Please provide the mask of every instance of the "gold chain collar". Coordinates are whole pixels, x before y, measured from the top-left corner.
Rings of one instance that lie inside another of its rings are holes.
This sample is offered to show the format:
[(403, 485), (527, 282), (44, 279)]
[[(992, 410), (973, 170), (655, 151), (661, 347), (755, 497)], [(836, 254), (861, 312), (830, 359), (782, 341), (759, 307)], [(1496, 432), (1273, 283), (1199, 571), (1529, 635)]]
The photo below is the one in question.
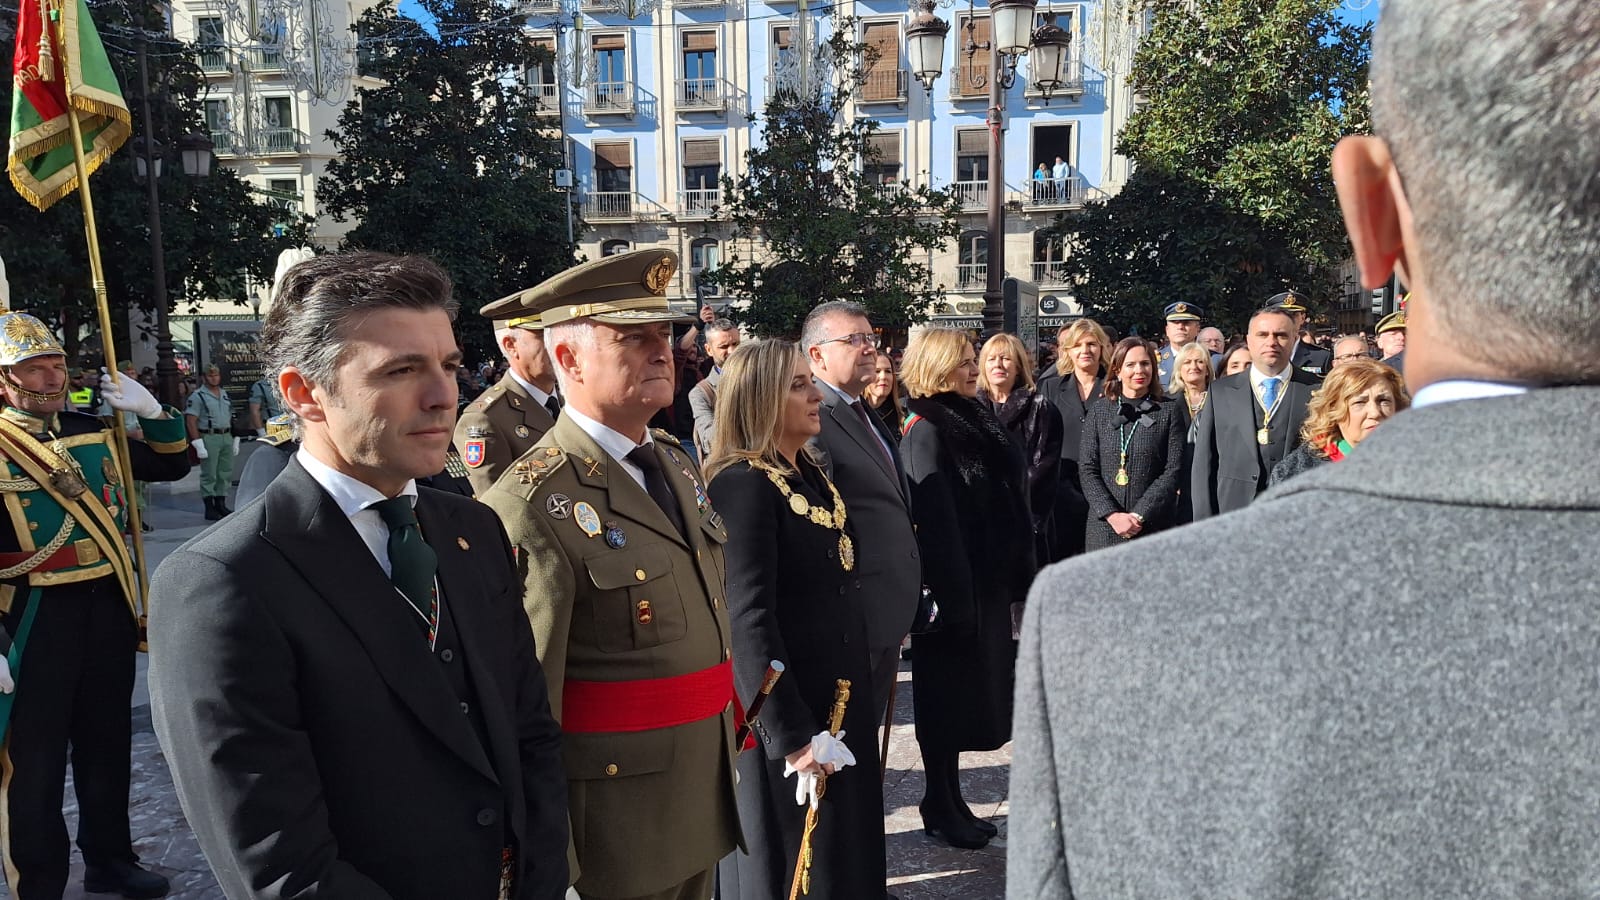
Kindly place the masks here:
[(794, 492), (787, 482), (785, 475), (776, 467), (752, 460), (752, 467), (764, 472), (785, 499), (791, 512), (806, 519), (819, 526), (839, 532), (839, 549), (841, 566), (846, 572), (854, 570), (855, 556), (853, 542), (844, 531), (847, 515), (846, 507), (835, 485), (824, 473), (823, 478), (832, 496), (833, 507), (831, 511), (819, 506), (812, 506), (805, 497)]

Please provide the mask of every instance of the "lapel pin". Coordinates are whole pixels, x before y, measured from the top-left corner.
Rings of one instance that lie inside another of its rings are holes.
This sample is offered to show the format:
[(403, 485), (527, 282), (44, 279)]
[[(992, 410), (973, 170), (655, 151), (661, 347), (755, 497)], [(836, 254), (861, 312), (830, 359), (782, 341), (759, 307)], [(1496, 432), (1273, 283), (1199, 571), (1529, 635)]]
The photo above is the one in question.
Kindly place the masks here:
[(593, 538), (601, 534), (602, 528), (598, 514), (594, 507), (585, 501), (580, 501), (573, 507), (573, 517), (575, 522), (587, 537)]
[(463, 537), (457, 537), (457, 543), (461, 550), (465, 551), (470, 549), (470, 543)]
[(570, 499), (567, 495), (560, 493), (553, 493), (547, 497), (545, 508), (548, 515), (558, 520), (568, 518), (570, 514)]
[(527, 438), (530, 433), (529, 429), (524, 425), (518, 425), (515, 429), (516, 436), (520, 438)]

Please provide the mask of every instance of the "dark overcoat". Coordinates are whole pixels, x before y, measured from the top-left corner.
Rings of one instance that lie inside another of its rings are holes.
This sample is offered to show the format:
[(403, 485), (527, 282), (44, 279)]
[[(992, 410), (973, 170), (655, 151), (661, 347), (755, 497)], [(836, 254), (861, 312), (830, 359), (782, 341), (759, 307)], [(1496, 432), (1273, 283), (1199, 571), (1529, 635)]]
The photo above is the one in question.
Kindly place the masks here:
[[(1105, 519), (1116, 512), (1136, 513), (1144, 519), (1141, 536), (1171, 527), (1176, 515), (1178, 479), (1182, 471), (1186, 436), (1182, 414), (1177, 409), (1181, 402), (1146, 400), (1136, 403), (1120, 400), (1101, 399), (1094, 406), (1081, 436), (1080, 472), (1089, 510), (1086, 521), (1086, 548), (1093, 549), (1125, 543)], [(1123, 439), (1127, 439), (1127, 485), (1116, 484)]]
[(1039, 393), (1053, 402), (1061, 416), (1063, 426), (1058, 477), (1055, 519), (1056, 530), (1055, 543), (1048, 561), (1054, 561), (1083, 552), (1085, 541), (1084, 526), (1087, 504), (1082, 492), (1078, 463), (1082, 430), (1090, 408), (1103, 391), (1103, 378), (1097, 378), (1087, 398), (1080, 394), (1075, 376), (1069, 371), (1064, 377), (1051, 369), (1038, 382)]
[(1027, 492), (1034, 530), (1036, 562), (1047, 560), (1054, 542), (1056, 496), (1058, 487), (1063, 427), (1060, 412), (1048, 398), (1032, 390), (1018, 386), (1003, 403), (997, 403), (980, 389), (980, 395), (1023, 451), (1026, 468)]
[[(877, 745), (876, 713), (871, 702), (866, 607), (869, 601), (858, 576), (842, 567), (838, 532), (797, 514), (765, 473), (742, 461), (719, 473), (708, 486), (712, 500), (726, 522), (730, 538), (725, 550), (729, 611), (732, 623), (736, 687), (746, 708), (752, 702), (769, 660), (778, 659), (788, 667), (763, 707), (754, 728), (756, 747), (740, 754), (738, 804), (749, 853), (734, 853), (739, 888), (736, 900), (784, 900), (788, 895), (807, 813), (794, 802), (796, 778), (783, 776), (786, 755), (803, 748), (827, 726), (837, 679), (850, 679), (852, 692), (844, 720), (845, 741), (857, 763), (828, 778), (813, 839), (812, 896), (826, 898), (882, 898), (886, 874), (881, 778)], [(792, 492), (829, 511), (834, 503), (818, 468), (802, 461), (805, 477), (785, 478)], [(849, 527), (857, 543), (872, 537)]]
[(341, 897), (493, 900), (500, 882), (502, 849), (511, 846), (516, 898), (558, 900), (567, 888), (567, 809), (559, 730), (548, 705), (547, 688), (523, 612), (510, 546), (492, 513), (467, 498), (419, 487), (416, 514), (424, 537), (437, 554), (442, 613), (436, 652), (431, 653), (417, 620), (338, 505), (298, 462), (292, 461), (257, 500), (179, 549), (158, 568), (152, 587), (149, 675), (155, 728), (172, 767), (179, 800), (224, 891), (231, 898)]
[(909, 421), (900, 447), (910, 482), (926, 585), (941, 608), (942, 629), (912, 638), (916, 737), (925, 751), (995, 750), (1010, 738), (1015, 641), (1011, 637), (1011, 604), (1023, 602), (1035, 571), (1030, 519), (1024, 492), (1026, 475), (1021, 453), (997, 419), (977, 400), (948, 393), (909, 401), (914, 418)]

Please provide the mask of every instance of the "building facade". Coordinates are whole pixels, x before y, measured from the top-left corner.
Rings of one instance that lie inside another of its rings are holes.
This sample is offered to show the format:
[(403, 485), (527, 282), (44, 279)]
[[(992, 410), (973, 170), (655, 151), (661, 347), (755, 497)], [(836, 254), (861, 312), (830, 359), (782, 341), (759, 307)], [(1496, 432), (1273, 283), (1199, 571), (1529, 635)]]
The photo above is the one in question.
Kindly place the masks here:
[[(719, 264), (732, 237), (728, 226), (710, 220), (724, 173), (737, 177), (746, 152), (760, 136), (759, 117), (770, 91), (797, 75), (795, 53), (827, 35), (828, 19), (784, 0), (663, 0), (659, 7), (641, 10), (625, 0), (579, 0), (576, 9), (553, 0), (530, 0), (530, 22), (556, 59), (528, 75), (567, 139), (572, 185), (581, 214), (580, 247), (589, 258), (630, 249), (666, 246), (679, 252), (685, 267), (670, 293), (684, 306), (694, 305), (698, 273)], [(975, 328), (986, 278), (988, 179), (988, 51), (963, 52), (971, 20), (976, 43), (988, 41), (989, 17), (986, 3), (937, 11), (951, 26), (942, 74), (929, 93), (908, 71), (905, 32), (908, 16), (903, 0), (843, 0), (836, 12), (856, 20), (856, 40), (877, 50), (862, 85), (853, 93), (848, 113), (880, 122), (871, 174), (892, 191), (905, 184), (954, 190), (963, 203), (960, 237), (928, 261), (948, 300), (932, 312), (937, 320)], [(1125, 79), (1085, 60), (1084, 44), (1094, 3), (1041, 3), (1073, 39), (1066, 84), (1048, 98), (1028, 84), (1026, 59), (1006, 95), (1004, 153), (1006, 274), (1037, 283), (1041, 296), (1059, 293), (1046, 325), (1077, 312), (1062, 283), (1061, 247), (1040, 234), (1060, 212), (1080, 207), (1086, 198), (1116, 191), (1127, 176), (1127, 162), (1113, 153), (1114, 136), (1133, 107)], [(1070, 170), (1065, 179), (1054, 178), (1058, 157)], [(1041, 163), (1047, 177), (1035, 179)]]

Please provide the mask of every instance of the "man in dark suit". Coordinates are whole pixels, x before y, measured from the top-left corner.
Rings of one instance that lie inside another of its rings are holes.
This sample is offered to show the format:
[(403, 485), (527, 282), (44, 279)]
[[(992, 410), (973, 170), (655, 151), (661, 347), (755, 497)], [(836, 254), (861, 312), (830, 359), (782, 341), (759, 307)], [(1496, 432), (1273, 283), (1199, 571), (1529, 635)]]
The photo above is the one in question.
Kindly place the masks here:
[[(1019, 653), (1007, 891), (1012, 898), (1169, 897), (1589, 897), (1600, 882), (1600, 785), (1593, 758), (1600, 731), (1593, 676), (1600, 667), (1593, 532), (1600, 519), (1600, 482), (1589, 475), (1600, 434), (1600, 319), (1595, 314), (1594, 236), (1600, 229), (1595, 177), (1600, 151), (1592, 98), (1600, 87), (1600, 12), (1590, 0), (1553, 0), (1520, 6), (1488, 43), (1469, 26), (1505, 11), (1495, 0), (1386, 0), (1375, 34), (1371, 64), (1372, 134), (1341, 140), (1332, 170), (1364, 288), (1380, 287), (1398, 267), (1412, 289), (1407, 376), (1415, 401), (1344, 458), (1283, 483), (1245, 510), (1052, 568), (1036, 582)], [(1170, 576), (1173, 559), (1205, 559), (1206, 588)], [(1081, 586), (1114, 582), (1138, 603), (1109, 603)]]
[(802, 330), (801, 345), (811, 361), (813, 376), (822, 393), (822, 430), (815, 444), (826, 460), (858, 534), (872, 537), (862, 540), (857, 572), (864, 597), (872, 598), (867, 619), (869, 649), (872, 660), (872, 703), (879, 716), (884, 713), (899, 666), (899, 646), (913, 624), (922, 585), (916, 538), (909, 509), (909, 488), (891, 436), (885, 432), (880, 418), (867, 409), (860, 396), (875, 369), (877, 340), (863, 307), (850, 301), (833, 301), (818, 305), (808, 316)]
[(1314, 376), (1290, 366), (1291, 343), (1295, 343), (1292, 317), (1278, 308), (1260, 310), (1250, 321), (1247, 338), (1253, 364), (1249, 370), (1216, 381), (1197, 422), (1191, 482), (1194, 517), (1198, 519), (1245, 507), (1266, 488), (1272, 468), (1300, 443), (1300, 429), (1317, 382)]
[(258, 501), (176, 551), (156, 572), (152, 592), (150, 684), (156, 731), (170, 761), (181, 805), (230, 900), (301, 897), (441, 898), (557, 900), (567, 889), (567, 815), (559, 730), (550, 712), (545, 682), (523, 614), (511, 548), (492, 513), (464, 497), (416, 487), (415, 480), (442, 470), (449, 447), (461, 356), (450, 325), (456, 308), (446, 274), (422, 258), (362, 253), (326, 255), (299, 264), (287, 274), (263, 328), (263, 349), (303, 437), (303, 446)]

